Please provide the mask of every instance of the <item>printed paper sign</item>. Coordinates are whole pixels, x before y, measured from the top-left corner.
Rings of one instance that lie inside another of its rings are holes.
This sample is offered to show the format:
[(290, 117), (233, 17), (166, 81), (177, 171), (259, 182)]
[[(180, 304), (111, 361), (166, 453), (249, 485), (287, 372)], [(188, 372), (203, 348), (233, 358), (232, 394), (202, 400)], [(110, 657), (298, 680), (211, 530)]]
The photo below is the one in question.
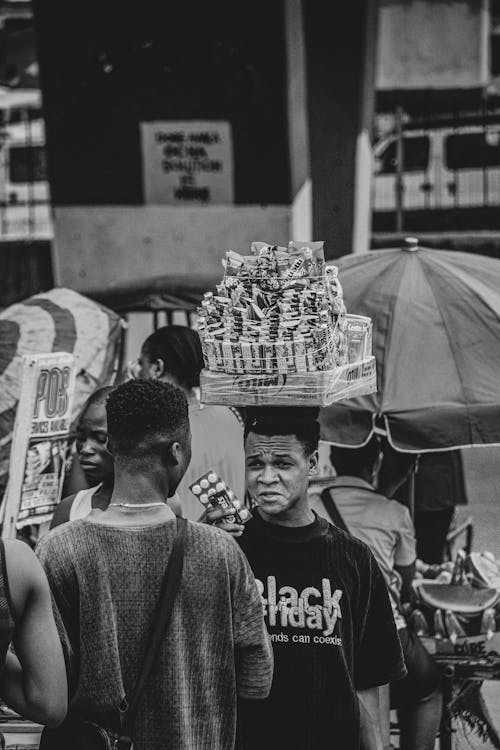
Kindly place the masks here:
[(22, 382), (12, 441), (9, 471), (9, 481), (5, 499), (5, 510), (2, 537), (14, 537), (17, 529), (30, 524), (40, 524), (49, 520), (60, 498), (66, 461), (75, 381), (74, 357), (66, 353), (23, 356)]
[(144, 199), (147, 204), (195, 205), (206, 204), (232, 204), (234, 200), (233, 189), (233, 161), (230, 123), (218, 121), (169, 121), (141, 123)]

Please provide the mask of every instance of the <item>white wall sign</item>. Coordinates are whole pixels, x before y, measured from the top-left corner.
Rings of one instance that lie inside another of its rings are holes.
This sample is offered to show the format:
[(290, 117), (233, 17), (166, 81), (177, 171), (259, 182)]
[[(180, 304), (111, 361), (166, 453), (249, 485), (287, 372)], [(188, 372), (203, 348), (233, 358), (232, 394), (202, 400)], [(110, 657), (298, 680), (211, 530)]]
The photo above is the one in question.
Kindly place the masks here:
[(213, 121), (169, 121), (141, 123), (141, 131), (144, 199), (146, 204), (194, 205), (192, 204), (232, 204), (234, 200), (233, 191), (233, 166), (231, 128), (229, 122)]

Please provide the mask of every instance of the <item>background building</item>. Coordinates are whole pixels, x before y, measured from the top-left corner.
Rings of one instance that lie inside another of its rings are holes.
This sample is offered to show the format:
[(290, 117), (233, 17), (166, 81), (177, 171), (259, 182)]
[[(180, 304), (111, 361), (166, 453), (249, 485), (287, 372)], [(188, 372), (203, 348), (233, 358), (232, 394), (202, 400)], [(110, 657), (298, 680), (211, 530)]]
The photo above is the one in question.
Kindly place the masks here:
[[(88, 292), (159, 278), (175, 292), (197, 277), (201, 286), (220, 274), (220, 259), (226, 248), (245, 249), (251, 240), (325, 239), (328, 258), (400, 241), (409, 231), (436, 245), (498, 254), (500, 188), (499, 7), (497, 0), (357, 0), (334, 8), (296, 0), (242, 4), (222, 0), (210, 6), (190, 0), (180, 4), (123, 1), (118, 12), (111, 0), (74, 4), (56, 0), (34, 3), (34, 16), (26, 0), (4, 0), (0, 7), (1, 33), (5, 42), (0, 59), (4, 124), (0, 166), (0, 238), (9, 273), (4, 283), (4, 303), (56, 282)], [(38, 63), (40, 67), (44, 120), (39, 116)]]

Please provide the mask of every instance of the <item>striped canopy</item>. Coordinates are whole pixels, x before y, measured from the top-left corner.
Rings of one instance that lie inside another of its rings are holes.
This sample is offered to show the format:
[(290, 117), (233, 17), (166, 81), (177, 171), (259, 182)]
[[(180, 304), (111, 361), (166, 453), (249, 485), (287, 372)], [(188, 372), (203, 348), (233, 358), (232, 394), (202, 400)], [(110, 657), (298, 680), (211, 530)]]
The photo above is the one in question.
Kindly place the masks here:
[(432, 250), (412, 245), (406, 248), (372, 251), (365, 254), (346, 256), (336, 261), (348, 312), (370, 316), (374, 326), (373, 352), (377, 363), (378, 393), (338, 403), (322, 410), (322, 438), (340, 445), (359, 446), (367, 442), (377, 425), (385, 430), (392, 445), (400, 451), (419, 452), (500, 443), (500, 260), (467, 253)]
[(22, 355), (61, 351), (73, 353), (76, 361), (77, 375), (73, 417), (76, 418), (89, 395), (99, 387), (111, 382), (121, 340), (122, 321), (115, 313), (71, 290), (63, 288), (57, 288), (48, 292), (34, 296), (25, 301), (6, 308), (0, 315), (0, 485), (5, 485), (10, 451), (10, 445), (21, 383)]

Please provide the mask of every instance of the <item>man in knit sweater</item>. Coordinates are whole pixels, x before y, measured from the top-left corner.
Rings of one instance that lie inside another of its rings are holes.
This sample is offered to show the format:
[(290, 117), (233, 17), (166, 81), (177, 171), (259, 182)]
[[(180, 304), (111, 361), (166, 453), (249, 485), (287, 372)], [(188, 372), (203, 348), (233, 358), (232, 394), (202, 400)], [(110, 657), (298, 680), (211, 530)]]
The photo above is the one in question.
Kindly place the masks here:
[[(350, 750), (383, 748), (379, 728), (378, 687), (402, 678), (406, 674), (384, 577), (368, 547), (313, 513), (308, 503), (308, 480), (317, 469), (319, 428), (316, 409), (268, 408), (248, 410), (245, 440), (247, 489), (255, 505), (253, 518), (242, 528), (227, 526), (227, 530), (236, 534), (256, 577), (264, 608), (266, 623), (274, 646), (275, 666), (273, 683), (269, 699), (259, 702), (242, 701), (239, 716), (239, 739), (242, 750)], [(213, 513), (210, 520), (221, 516)]]
[[(110, 447), (115, 459), (115, 480), (110, 504), (106, 510), (58, 527), (41, 541), (38, 550), (76, 660), (69, 716), (79, 716), (111, 729), (118, 729), (119, 709), (126, 695), (130, 695), (144, 657), (147, 638), (176, 531), (176, 520), (166, 501), (174, 492), (190, 460), (190, 437), (187, 402), (183, 391), (167, 383), (133, 381), (116, 388), (106, 403)], [(267, 697), (272, 679), (272, 651), (264, 622), (259, 593), (248, 563), (235, 541), (217, 529), (188, 522), (183, 574), (170, 626), (146, 687), (136, 725), (133, 750), (232, 750), (235, 742), (237, 697), (254, 700)]]

